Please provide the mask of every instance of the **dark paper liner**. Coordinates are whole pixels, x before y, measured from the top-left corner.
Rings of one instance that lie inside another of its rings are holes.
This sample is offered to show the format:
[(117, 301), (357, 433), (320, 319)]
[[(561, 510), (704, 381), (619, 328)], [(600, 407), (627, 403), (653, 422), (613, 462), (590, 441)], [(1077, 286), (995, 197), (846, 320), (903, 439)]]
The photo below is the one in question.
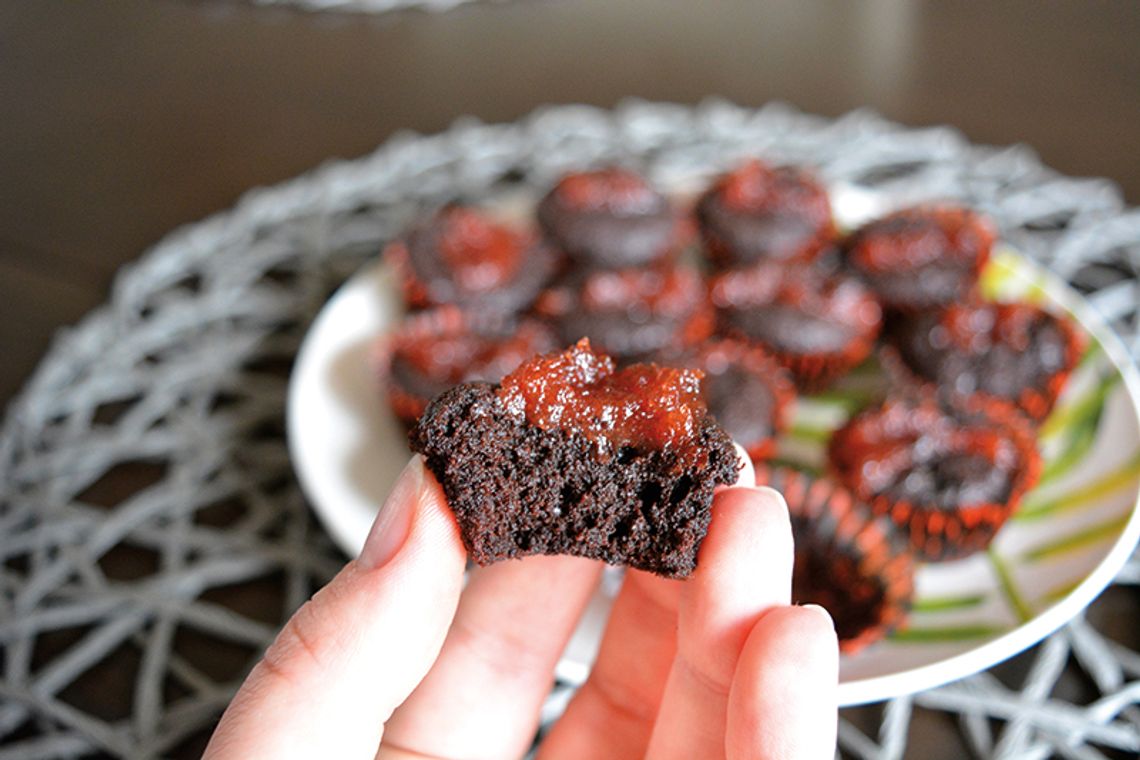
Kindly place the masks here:
[[(906, 536), (913, 551), (919, 559), (931, 562), (959, 559), (987, 548), (998, 531), (1016, 510), (1023, 496), (1039, 479), (1042, 465), (1033, 426), (1012, 404), (990, 397), (973, 396), (949, 402), (924, 393), (920, 396), (891, 398), (879, 406), (864, 410), (833, 435), (828, 450), (831, 474), (858, 498), (868, 503), (876, 514), (888, 516), (902, 534)], [(889, 448), (893, 439), (900, 447), (914, 445), (905, 439), (937, 426), (951, 427), (951, 434), (975, 433), (958, 444), (959, 450), (981, 454), (986, 437), (997, 436), (1012, 446), (1015, 462), (1008, 496), (1004, 502), (982, 501), (961, 504), (953, 508), (943, 508), (936, 504), (894, 499), (889, 495), (873, 491), (860, 479), (864, 466), (875, 459), (864, 455), (863, 447)]]
[(842, 652), (852, 654), (880, 640), (905, 622), (913, 601), (915, 564), (903, 541), (886, 518), (875, 516), (868, 506), (856, 500), (850, 492), (826, 478), (814, 478), (793, 469), (756, 464), (756, 485), (767, 485), (781, 492), (787, 502), (795, 541), (795, 565), (793, 575), (793, 602), (798, 603), (817, 603), (829, 610), (834, 620)]

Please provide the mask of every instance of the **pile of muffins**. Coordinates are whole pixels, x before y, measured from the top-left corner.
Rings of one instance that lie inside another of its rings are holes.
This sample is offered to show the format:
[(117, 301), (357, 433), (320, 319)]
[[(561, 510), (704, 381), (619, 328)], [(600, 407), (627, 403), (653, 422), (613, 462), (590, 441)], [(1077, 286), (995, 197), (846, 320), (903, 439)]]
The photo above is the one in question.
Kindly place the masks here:
[[(779, 487), (788, 501), (796, 533), (795, 601), (822, 603), (835, 616), (845, 651), (852, 652), (880, 638), (904, 620), (913, 594), (914, 563), (958, 559), (985, 548), (1041, 473), (1035, 435), (1083, 352), (1083, 334), (1065, 319), (1027, 303), (989, 303), (979, 297), (978, 280), (996, 238), (992, 223), (973, 210), (951, 205), (925, 205), (896, 211), (843, 236), (836, 227), (827, 190), (810, 170), (750, 160), (712, 182), (693, 202), (672, 200), (632, 170), (613, 167), (567, 174), (544, 195), (528, 227), (505, 225), (477, 207), (450, 205), (423, 219), (383, 253), (399, 277), (409, 314), (401, 326), (382, 340), (382, 375), (393, 410), (411, 425), (434, 396), (461, 381), (497, 381), (527, 358), (586, 338), (620, 362), (645, 361), (703, 369), (702, 391), (711, 413), (755, 461), (759, 481)], [(857, 414), (829, 439), (829, 476), (812, 477), (772, 462), (798, 394), (821, 393), (876, 352), (888, 375), (885, 396)]]

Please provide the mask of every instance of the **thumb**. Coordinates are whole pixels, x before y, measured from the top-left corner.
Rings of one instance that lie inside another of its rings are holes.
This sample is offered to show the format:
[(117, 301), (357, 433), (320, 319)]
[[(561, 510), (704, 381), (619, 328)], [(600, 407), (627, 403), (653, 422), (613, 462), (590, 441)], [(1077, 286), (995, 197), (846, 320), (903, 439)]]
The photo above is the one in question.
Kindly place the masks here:
[(359, 558), (348, 565), (292, 617), (249, 676), (223, 716), (204, 756), (213, 760), (255, 757), (294, 758), (373, 758), (379, 746), (384, 722), (422, 679), (437, 656), (457, 606), (466, 556), (453, 518), (437, 481), (425, 470), (421, 456), (413, 456), (378, 516)]

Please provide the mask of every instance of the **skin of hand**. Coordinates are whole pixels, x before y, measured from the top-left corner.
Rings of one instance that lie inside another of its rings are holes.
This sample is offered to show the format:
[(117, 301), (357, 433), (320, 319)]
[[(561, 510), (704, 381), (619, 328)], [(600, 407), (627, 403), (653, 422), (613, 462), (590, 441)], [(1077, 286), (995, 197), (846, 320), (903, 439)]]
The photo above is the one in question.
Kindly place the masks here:
[[(522, 757), (531, 745), (556, 664), (599, 580), (602, 563), (575, 557), (530, 557), (472, 570), (464, 586), (465, 550), (439, 484), (416, 455), (406, 467), (380, 513), (360, 555), (296, 613), (252, 671), (223, 716), (205, 753), (207, 760), (334, 757), (346, 760), (497, 760)], [(835, 757), (838, 653), (834, 624), (822, 607), (790, 605), (793, 544), (786, 504), (774, 490), (756, 487), (748, 466), (737, 485), (717, 491), (712, 521), (692, 576), (681, 582), (630, 569), (616, 598), (592, 672), (539, 748), (539, 760), (571, 758), (733, 758), (823, 760)]]

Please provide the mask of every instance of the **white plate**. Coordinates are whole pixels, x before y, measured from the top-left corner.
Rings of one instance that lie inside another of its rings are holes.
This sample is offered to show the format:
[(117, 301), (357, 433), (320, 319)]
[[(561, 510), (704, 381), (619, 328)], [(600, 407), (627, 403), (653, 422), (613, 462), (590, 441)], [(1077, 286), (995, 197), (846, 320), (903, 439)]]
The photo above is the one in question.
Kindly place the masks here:
[[(976, 673), (1036, 643), (1082, 610), (1115, 577), (1140, 535), (1140, 512), (1136, 508), (1140, 482), (1140, 380), (1122, 345), (1088, 304), (1061, 280), (1009, 251), (997, 255), (983, 278), (987, 294), (997, 299), (1026, 298), (1072, 314), (1099, 346), (1071, 377), (1052, 417), (1042, 427), (1041, 445), (1050, 478), (1028, 494), (1021, 509), (999, 534), (990, 551), (956, 562), (920, 567), (917, 579), (917, 604), (905, 630), (857, 654), (841, 658), (840, 705), (860, 704), (918, 691)], [(323, 308), (302, 345), (291, 379), (287, 409), (289, 446), (302, 487), (333, 538), (350, 555), (358, 554), (377, 511), (409, 456), (404, 433), (377, 387), (370, 352), (375, 339), (401, 319), (400, 299), (389, 269), (374, 263), (350, 279)], [(589, 672), (616, 584), (609, 581), (596, 596), (557, 668), (559, 678), (580, 683)], [(809, 463), (821, 452), (818, 430), (841, 425), (845, 415), (823, 401), (809, 400), (799, 405), (795, 430), (783, 442), (783, 452)], [(832, 198), (840, 224), (850, 226), (887, 209), (873, 194), (836, 187)]]

